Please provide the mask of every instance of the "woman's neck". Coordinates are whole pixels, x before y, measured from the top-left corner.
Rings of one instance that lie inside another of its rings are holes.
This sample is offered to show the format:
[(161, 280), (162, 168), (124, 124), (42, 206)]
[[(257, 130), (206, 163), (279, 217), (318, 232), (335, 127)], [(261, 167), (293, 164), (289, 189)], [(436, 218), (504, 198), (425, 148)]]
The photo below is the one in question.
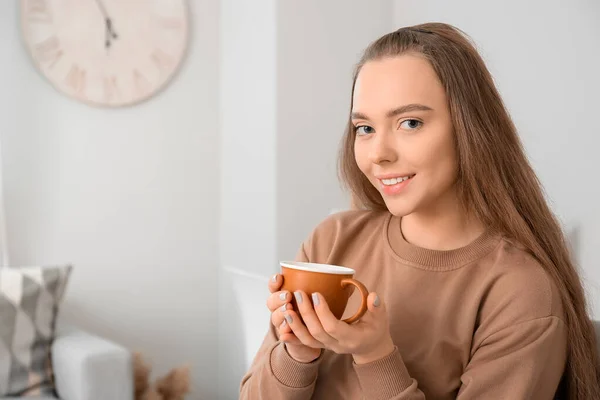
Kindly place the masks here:
[(431, 206), (402, 217), (401, 224), (402, 233), (406, 241), (416, 246), (433, 250), (451, 250), (466, 246), (480, 236), (485, 230), (483, 224), (465, 211), (455, 195), (448, 195), (445, 199), (441, 199)]

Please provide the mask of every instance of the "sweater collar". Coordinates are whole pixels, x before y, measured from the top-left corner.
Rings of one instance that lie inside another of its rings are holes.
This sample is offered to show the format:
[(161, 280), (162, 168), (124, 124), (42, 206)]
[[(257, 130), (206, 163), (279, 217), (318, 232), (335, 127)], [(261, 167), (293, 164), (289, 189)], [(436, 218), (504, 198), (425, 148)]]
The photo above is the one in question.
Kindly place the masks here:
[(501, 239), (500, 235), (490, 230), (486, 231), (471, 243), (463, 247), (451, 250), (433, 250), (419, 247), (407, 242), (403, 236), (400, 224), (401, 218), (390, 214), (384, 226), (384, 230), (385, 240), (389, 249), (394, 257), (400, 261), (424, 269), (440, 271), (457, 269), (481, 258), (493, 250), (497, 245)]

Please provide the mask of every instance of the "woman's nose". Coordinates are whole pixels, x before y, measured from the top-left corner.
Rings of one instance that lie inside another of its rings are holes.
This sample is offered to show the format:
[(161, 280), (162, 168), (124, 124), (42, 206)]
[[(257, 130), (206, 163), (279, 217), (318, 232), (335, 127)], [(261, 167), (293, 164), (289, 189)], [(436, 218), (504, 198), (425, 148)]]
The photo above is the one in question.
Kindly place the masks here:
[(397, 153), (392, 139), (392, 135), (386, 132), (377, 134), (373, 139), (372, 137), (370, 150), (369, 154), (371, 163), (379, 164), (387, 162), (392, 162), (396, 161), (397, 157)]

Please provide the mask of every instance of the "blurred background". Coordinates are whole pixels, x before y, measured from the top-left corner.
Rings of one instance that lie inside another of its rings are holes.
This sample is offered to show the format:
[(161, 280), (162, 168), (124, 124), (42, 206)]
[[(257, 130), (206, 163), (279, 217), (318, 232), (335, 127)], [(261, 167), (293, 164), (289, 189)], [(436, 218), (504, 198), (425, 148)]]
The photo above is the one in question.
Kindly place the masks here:
[(185, 362), (192, 363), (194, 399), (237, 399), (239, 382), (268, 328), (266, 279), (278, 270), (278, 260), (293, 258), (300, 244), (318, 222), (332, 212), (348, 208), (349, 200), (336, 180), (337, 151), (348, 112), (352, 70), (362, 50), (376, 37), (403, 26), (432, 21), (452, 23), (474, 38), (493, 75), (518, 128), (527, 151), (554, 208), (569, 233), (582, 269), (594, 318), (600, 318), (600, 190), (596, 181), (600, 168), (600, 128), (598, 122), (600, 78), (600, 3), (594, 0), (510, 0), (490, 2), (471, 0), (281, 0), (187, 0), (189, 38), (181, 67), (167, 86), (144, 102), (129, 107), (95, 107), (56, 91), (29, 56), (23, 36), (20, 0), (0, 1), (0, 132), (4, 227), (3, 248), (12, 266), (73, 262), (74, 268), (60, 318), (150, 356), (158, 374)]

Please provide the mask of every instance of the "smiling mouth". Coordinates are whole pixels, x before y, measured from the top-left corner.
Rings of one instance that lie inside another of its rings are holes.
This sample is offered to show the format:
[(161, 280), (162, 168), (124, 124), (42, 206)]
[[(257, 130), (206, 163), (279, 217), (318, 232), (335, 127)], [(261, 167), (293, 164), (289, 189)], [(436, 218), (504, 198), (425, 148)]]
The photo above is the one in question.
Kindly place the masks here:
[(406, 187), (412, 182), (412, 178), (417, 174), (410, 174), (410, 175), (394, 177), (390, 178), (378, 178), (380, 185), (380, 189), (383, 194), (389, 196), (393, 196), (398, 195), (404, 192)]
[(401, 183), (415, 176), (415, 174), (411, 174), (413, 175), (408, 175), (406, 176), (393, 178), (387, 179), (379, 179), (380, 182), (385, 186), (393, 186), (397, 184)]

